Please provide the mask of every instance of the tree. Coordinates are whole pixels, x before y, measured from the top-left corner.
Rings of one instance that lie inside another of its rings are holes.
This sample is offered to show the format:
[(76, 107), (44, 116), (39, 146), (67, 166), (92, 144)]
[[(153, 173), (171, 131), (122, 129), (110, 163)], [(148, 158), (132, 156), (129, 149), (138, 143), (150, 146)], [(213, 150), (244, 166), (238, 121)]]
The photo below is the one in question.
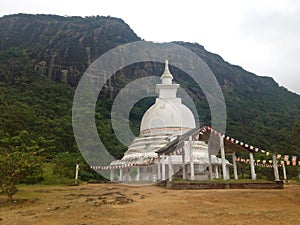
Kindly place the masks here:
[(295, 145), (295, 146), (298, 150), (300, 147), (300, 121), (297, 121), (296, 123), (295, 121), (292, 132), (293, 138)]
[(1, 192), (6, 194), (10, 202), (13, 200), (13, 196), (17, 191), (17, 184), (23, 179), (30, 175), (33, 175), (39, 173), (42, 163), (41, 157), (39, 153), (44, 150), (39, 146), (38, 142), (42, 142), (43, 140), (36, 141), (32, 139), (27, 131), (23, 131), (18, 133), (18, 135), (12, 137), (7, 134), (3, 132), (0, 133), (0, 182)]
[(29, 57), (24, 49), (15, 48), (11, 48), (6, 51), (0, 51), (0, 70), (1, 72), (0, 77), (0, 81), (3, 81), (11, 85), (13, 84), (17, 84), (18, 83), (29, 74), (33, 74), (33, 65), (32, 65), (30, 57)]

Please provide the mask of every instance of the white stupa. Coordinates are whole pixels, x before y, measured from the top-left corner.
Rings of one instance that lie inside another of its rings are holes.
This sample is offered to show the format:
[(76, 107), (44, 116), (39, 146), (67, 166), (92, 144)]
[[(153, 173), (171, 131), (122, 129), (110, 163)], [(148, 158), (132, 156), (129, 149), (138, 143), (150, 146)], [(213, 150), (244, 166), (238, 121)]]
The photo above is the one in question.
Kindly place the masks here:
[[(164, 72), (161, 76), (162, 84), (156, 84), (156, 91), (159, 95), (155, 102), (145, 113), (142, 119), (140, 129), (140, 135), (134, 139), (132, 143), (129, 146), (122, 159), (113, 161), (110, 165), (112, 166), (119, 165), (135, 165), (135, 167), (127, 168), (122, 171), (122, 177), (118, 177), (120, 181), (155, 181), (158, 179), (157, 175), (158, 171), (157, 166), (157, 151), (164, 147), (170, 142), (194, 128), (196, 127), (195, 119), (191, 110), (186, 106), (182, 102), (176, 95), (179, 84), (172, 84), (173, 76), (169, 71), (168, 62), (166, 60)], [(195, 164), (195, 173), (196, 179), (206, 179), (208, 176), (207, 168), (209, 164), (208, 157), (208, 148), (207, 144), (201, 141), (193, 141), (193, 160)], [(174, 175), (182, 166), (182, 159), (180, 155), (167, 156), (172, 158)], [(221, 164), (221, 160), (215, 156), (211, 156), (211, 160), (212, 164)], [(186, 153), (186, 162), (190, 162), (190, 156)], [(165, 172), (169, 175), (168, 171)]]
[(156, 84), (156, 91), (159, 95), (154, 105), (149, 108), (144, 115), (141, 124), (140, 131), (141, 135), (150, 135), (166, 134), (181, 135), (187, 131), (191, 129), (195, 128), (195, 120), (191, 110), (182, 103), (181, 98), (176, 97), (177, 89), (179, 88), (179, 84), (172, 84), (173, 77), (169, 70), (168, 65), (168, 61), (166, 61), (164, 73), (161, 75), (162, 84)]

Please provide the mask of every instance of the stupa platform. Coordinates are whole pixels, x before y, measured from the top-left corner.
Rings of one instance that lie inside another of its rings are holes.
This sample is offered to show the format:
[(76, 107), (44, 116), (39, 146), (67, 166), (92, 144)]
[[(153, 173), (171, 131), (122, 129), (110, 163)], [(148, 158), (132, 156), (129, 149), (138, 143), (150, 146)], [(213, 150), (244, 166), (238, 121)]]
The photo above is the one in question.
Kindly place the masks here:
[(256, 180), (257, 181), (249, 180), (226, 180), (228, 181), (220, 180), (208, 180), (202, 181), (196, 180), (198, 181), (182, 180), (174, 180), (172, 181), (163, 181), (158, 183), (158, 186), (165, 187), (169, 189), (182, 190), (208, 189), (283, 189), (284, 185), (283, 181), (276, 181)]

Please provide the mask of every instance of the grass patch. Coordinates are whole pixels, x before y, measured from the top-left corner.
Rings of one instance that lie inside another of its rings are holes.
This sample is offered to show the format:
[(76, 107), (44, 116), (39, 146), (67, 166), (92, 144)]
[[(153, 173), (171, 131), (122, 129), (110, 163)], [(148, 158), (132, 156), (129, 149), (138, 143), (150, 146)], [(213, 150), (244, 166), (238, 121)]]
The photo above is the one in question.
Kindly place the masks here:
[(69, 178), (65, 177), (62, 176), (53, 172), (54, 170), (54, 166), (56, 165), (49, 163), (45, 163), (43, 167), (43, 177), (44, 179), (41, 183), (41, 184), (46, 185), (70, 185), (74, 184), (74, 179)]

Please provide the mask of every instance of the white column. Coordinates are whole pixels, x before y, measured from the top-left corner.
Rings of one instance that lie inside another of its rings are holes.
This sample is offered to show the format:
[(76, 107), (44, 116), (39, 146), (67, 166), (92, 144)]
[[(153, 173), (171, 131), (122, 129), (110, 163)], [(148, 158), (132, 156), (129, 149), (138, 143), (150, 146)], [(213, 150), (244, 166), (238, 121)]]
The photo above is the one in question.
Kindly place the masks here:
[(123, 180), (123, 170), (124, 169), (120, 168), (119, 173), (119, 181), (122, 182)]
[(211, 161), (211, 157), (209, 149), (208, 148), (208, 153), (209, 167), (209, 176), (212, 181), (214, 179), (213, 174)]
[(171, 157), (171, 155), (169, 155), (168, 158), (168, 162), (169, 176), (169, 181), (172, 181), (173, 171), (173, 167)]
[(114, 169), (111, 169), (110, 172), (110, 181), (113, 182), (114, 180)]
[(163, 152), (162, 157), (162, 180), (163, 180), (167, 179), (165, 177), (165, 155)]
[(226, 166), (226, 176), (229, 181), (230, 179), (230, 171), (229, 166)]
[(157, 162), (157, 166), (158, 174), (157, 172), (158, 176), (158, 180), (161, 180), (161, 166), (160, 159), (160, 155), (158, 155)]
[(219, 172), (218, 165), (216, 165), (214, 166), (215, 170), (215, 178), (218, 179), (219, 179)]
[(78, 183), (78, 179), (79, 167), (79, 163), (80, 162), (76, 163), (75, 177), (75, 185), (79, 184)]
[(226, 163), (225, 152), (224, 145), (224, 141), (222, 137), (220, 137), (220, 145), (221, 153), (222, 167), (222, 171), (223, 179), (226, 180), (228, 179), (226, 175), (227, 171), (226, 173)]
[(138, 165), (137, 169), (137, 173), (136, 180), (139, 181), (140, 181), (140, 167)]
[(276, 155), (274, 154), (273, 153), (272, 158), (273, 163), (274, 175), (275, 181), (279, 181), (280, 180), (279, 175), (278, 167), (277, 162)]
[(189, 137), (189, 141), (188, 144), (189, 142), (190, 157), (190, 180), (195, 180), (194, 170), (193, 151), (192, 140), (192, 136)]
[(233, 166), (234, 174), (234, 179), (238, 180), (236, 179), (238, 179), (237, 171), (236, 156), (235, 152), (233, 152), (232, 155)]
[(255, 168), (254, 163), (253, 153), (249, 153), (250, 162), (251, 174), (251, 178), (252, 180), (256, 180)]
[(185, 159), (185, 149), (183, 149), (182, 154), (182, 169), (183, 177), (182, 175), (183, 180), (186, 180), (186, 174)]
[(285, 162), (284, 160), (282, 165), (283, 169), (283, 175), (285, 182), (287, 180), (287, 176), (286, 171)]

